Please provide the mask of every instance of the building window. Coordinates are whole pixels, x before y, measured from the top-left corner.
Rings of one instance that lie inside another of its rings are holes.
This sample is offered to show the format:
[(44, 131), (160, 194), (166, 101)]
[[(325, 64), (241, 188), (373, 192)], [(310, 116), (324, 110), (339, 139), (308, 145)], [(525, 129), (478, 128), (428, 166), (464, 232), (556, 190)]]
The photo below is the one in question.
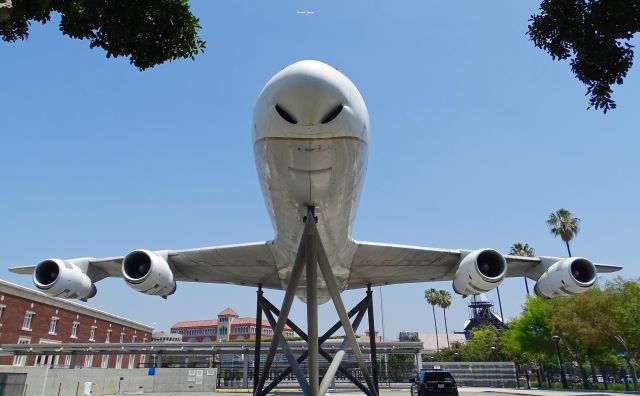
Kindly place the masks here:
[(95, 337), (97, 326), (91, 326), (90, 334), (89, 339), (89, 341), (95, 341)]
[(31, 324), (34, 313), (35, 312), (27, 311), (24, 318), (23, 323), (22, 329), (25, 330), (31, 330)]
[(120, 336), (119, 343), (124, 343), (125, 334), (123, 333), (121, 333)]
[(203, 334), (206, 335), (213, 335), (215, 334), (214, 331), (216, 329), (212, 328), (206, 328), (204, 329), (203, 330)]
[(111, 336), (112, 330), (107, 330), (107, 334), (106, 336), (105, 343), (110, 343)]
[(59, 319), (58, 317), (52, 317), (51, 319), (48, 333), (54, 335), (56, 335), (57, 328), (57, 324)]
[(65, 360), (64, 365), (68, 367), (72, 366), (71, 365), (72, 359), (72, 355), (65, 355)]
[(102, 357), (101, 364), (101, 368), (108, 368), (109, 359), (109, 355), (107, 354), (103, 354)]
[(0, 319), (2, 319), (3, 313), (6, 307), (5, 305), (0, 305)]
[[(14, 356), (13, 365), (16, 366), (23, 366), (25, 365), (27, 356), (25, 355), (16, 355)], [(29, 344), (32, 338), (28, 337), (19, 337), (18, 342), (18, 344)]]
[(143, 339), (143, 343), (146, 343), (147, 339), (145, 336)]
[(235, 333), (238, 334), (245, 334), (249, 333), (249, 327), (247, 326), (239, 326), (235, 327)]
[(144, 367), (144, 365), (146, 361), (146, 355), (140, 355), (139, 360), (140, 366)]
[(123, 356), (122, 354), (118, 354), (117, 356), (116, 354), (116, 363), (115, 367), (116, 369), (120, 369), (122, 366)]
[(79, 327), (79, 322), (73, 322), (71, 330), (71, 334), (70, 337), (73, 338), (77, 338), (78, 331)]
[(134, 335), (132, 338), (132, 343), (136, 343), (137, 341), (137, 335)]
[(129, 369), (133, 369), (135, 365), (135, 355), (131, 354), (129, 356), (129, 363), (128, 367)]
[(93, 355), (91, 354), (87, 354), (86, 356), (85, 354), (84, 367), (87, 368), (91, 368), (93, 364)]

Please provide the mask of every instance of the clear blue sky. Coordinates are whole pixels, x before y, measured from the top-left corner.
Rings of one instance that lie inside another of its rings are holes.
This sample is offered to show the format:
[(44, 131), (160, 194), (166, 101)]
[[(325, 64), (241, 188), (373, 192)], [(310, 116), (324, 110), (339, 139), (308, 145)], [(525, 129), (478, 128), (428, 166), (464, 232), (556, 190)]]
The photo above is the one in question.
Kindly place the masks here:
[[(550, 212), (564, 206), (582, 219), (582, 231), (573, 243), (572, 252), (599, 262), (625, 265), (622, 276), (638, 278), (637, 257), (640, 191), (639, 125), (640, 71), (636, 66), (614, 95), (619, 108), (606, 115), (587, 109), (586, 88), (573, 77), (568, 64), (556, 62), (526, 39), (527, 20), (536, 8), (535, 2), (493, 1), (311, 1), (244, 2), (193, 0), (192, 9), (200, 17), (208, 49), (194, 61), (179, 61), (140, 73), (124, 59), (106, 59), (102, 50), (89, 50), (87, 43), (63, 37), (54, 24), (33, 26), (30, 40), (13, 44), (0, 43), (0, 242), (1, 279), (31, 286), (30, 278), (9, 273), (9, 266), (34, 264), (47, 257), (120, 256), (136, 248), (175, 249), (265, 240), (273, 236), (256, 177), (250, 135), (252, 109), (258, 93), (269, 78), (286, 65), (302, 59), (318, 59), (339, 68), (360, 88), (370, 111), (372, 130), (368, 173), (353, 236), (362, 240), (450, 248), (492, 247), (506, 253), (514, 241), (528, 242), (540, 255), (566, 255), (564, 244), (550, 235), (544, 221)], [(177, 320), (212, 318), (229, 305), (242, 316), (255, 315), (255, 294), (253, 288), (182, 283), (167, 301), (133, 292), (120, 278), (99, 282), (98, 295), (89, 305), (166, 329)], [(399, 330), (433, 332), (432, 314), (422, 298), (424, 290), (432, 286), (452, 291), (449, 282), (384, 287), (385, 336), (396, 337)], [(506, 318), (518, 315), (525, 294), (522, 278), (506, 280), (501, 290)], [(449, 316), (450, 329), (459, 331), (468, 315), (465, 301), (456, 295)], [(334, 318), (328, 303), (320, 311), (327, 328)], [(364, 297), (363, 291), (343, 293), (349, 305)], [(293, 318), (304, 322), (304, 305), (296, 302)], [(266, 296), (279, 303), (283, 293), (269, 291)], [(295, 15), (300, 8), (316, 11), (309, 17)], [(376, 292), (377, 322), (381, 319)]]

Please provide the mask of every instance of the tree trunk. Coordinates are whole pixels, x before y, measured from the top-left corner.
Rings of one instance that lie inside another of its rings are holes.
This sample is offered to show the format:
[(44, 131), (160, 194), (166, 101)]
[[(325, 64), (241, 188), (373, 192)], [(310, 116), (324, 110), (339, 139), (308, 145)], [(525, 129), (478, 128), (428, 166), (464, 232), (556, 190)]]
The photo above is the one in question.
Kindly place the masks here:
[(450, 343), (448, 335), (448, 329), (446, 315), (446, 309), (443, 308), (443, 312), (445, 325), (445, 329), (447, 342), (447, 347), (450, 348)]
[(565, 241), (568, 252), (569, 257), (572, 257), (570, 249), (569, 242), (567, 241)]
[(637, 394), (638, 392), (638, 384), (637, 371), (632, 358), (626, 357), (625, 360), (626, 358), (628, 364), (631, 369), (633, 382), (634, 384), (634, 390)]
[(580, 372), (582, 379), (583, 385), (583, 389), (585, 389), (585, 390), (589, 388), (588, 377), (586, 370), (583, 363), (581, 362), (579, 362), (579, 366)]
[(592, 383), (594, 387), (597, 383), (596, 369), (591, 355), (588, 356), (588, 357), (591, 368), (592, 379)]
[(542, 388), (542, 383), (541, 368), (538, 366), (536, 370), (537, 380), (538, 384), (538, 388)]
[(433, 314), (434, 320), (434, 324), (436, 336), (436, 346), (437, 346), (436, 350), (439, 351), (439, 346), (438, 333), (436, 316), (435, 311), (435, 305), (432, 305)]

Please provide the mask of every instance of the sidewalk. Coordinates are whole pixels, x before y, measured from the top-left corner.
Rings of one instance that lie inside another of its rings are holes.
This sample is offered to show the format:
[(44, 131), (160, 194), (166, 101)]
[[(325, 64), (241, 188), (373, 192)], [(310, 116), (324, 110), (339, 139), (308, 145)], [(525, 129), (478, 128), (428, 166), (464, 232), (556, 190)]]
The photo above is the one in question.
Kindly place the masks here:
[(552, 390), (548, 389), (527, 389), (519, 388), (521, 389), (507, 388), (486, 388), (460, 387), (460, 393), (472, 392), (470, 393), (495, 393), (528, 396), (619, 396), (622, 394), (633, 394), (633, 392), (622, 392), (583, 390), (568, 390), (556, 389)]
[[(561, 390), (533, 389), (493, 388), (468, 387), (460, 387), (459, 389), (461, 396), (468, 394), (478, 394), (487, 393), (526, 396), (619, 396), (626, 393), (630, 395), (634, 393), (620, 392), (584, 391), (572, 390), (566, 391)], [(129, 395), (177, 396), (229, 396), (233, 395), (242, 396), (252, 396), (251, 392), (246, 392), (246, 389), (226, 389), (216, 392), (177, 392), (139, 393), (123, 393), (122, 396)], [(381, 396), (409, 396), (409, 387), (405, 389), (393, 388), (381, 388), (380, 391)], [(341, 396), (362, 396), (362, 393), (352, 389), (338, 389), (337, 394)], [(302, 393), (293, 389), (283, 389), (272, 393), (276, 395), (302, 395)]]

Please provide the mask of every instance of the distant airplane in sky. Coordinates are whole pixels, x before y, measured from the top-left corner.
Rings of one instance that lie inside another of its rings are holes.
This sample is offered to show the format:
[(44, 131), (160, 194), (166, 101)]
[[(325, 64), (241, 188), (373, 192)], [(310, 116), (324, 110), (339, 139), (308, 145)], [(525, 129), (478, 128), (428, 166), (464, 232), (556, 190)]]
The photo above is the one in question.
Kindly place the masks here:
[[(87, 300), (96, 294), (95, 283), (107, 277), (122, 277), (129, 286), (142, 293), (165, 297), (174, 293), (177, 281), (224, 283), (287, 290), (274, 335), (268, 362), (272, 360), (294, 296), (306, 302), (309, 333), (309, 362), (318, 362), (317, 306), (332, 298), (349, 342), (365, 379), (373, 387), (339, 293), (347, 289), (367, 288), (370, 295), (371, 286), (403, 283), (452, 280), (453, 290), (462, 295), (474, 295), (494, 289), (507, 277), (526, 277), (536, 280), (535, 293), (546, 297), (565, 296), (583, 292), (594, 286), (598, 272), (619, 271), (619, 266), (595, 264), (584, 258), (525, 257), (504, 255), (493, 249), (464, 250), (431, 248), (357, 241), (350, 237), (366, 169), (370, 129), (368, 112), (361, 94), (353, 83), (335, 68), (317, 61), (307, 60), (292, 64), (275, 75), (264, 87), (255, 104), (252, 127), (254, 155), (260, 184), (275, 233), (275, 239), (263, 242), (182, 250), (136, 250), (123, 256), (106, 258), (47, 259), (34, 266), (11, 268), (14, 273), (31, 274), (36, 287), (50, 296)], [(304, 374), (298, 367), (296, 375), (307, 396), (324, 395), (337, 365), (318, 388), (318, 368), (309, 369), (310, 380), (305, 389)], [(419, 197), (407, 197), (405, 202), (394, 202), (389, 205), (415, 205), (416, 210), (426, 210)], [(263, 374), (256, 388), (261, 390), (265, 380)], [(265, 363), (265, 373), (271, 364)]]
[(305, 10), (297, 10), (296, 14), (297, 13), (299, 15), (306, 16), (310, 16), (315, 14), (315, 11)]

